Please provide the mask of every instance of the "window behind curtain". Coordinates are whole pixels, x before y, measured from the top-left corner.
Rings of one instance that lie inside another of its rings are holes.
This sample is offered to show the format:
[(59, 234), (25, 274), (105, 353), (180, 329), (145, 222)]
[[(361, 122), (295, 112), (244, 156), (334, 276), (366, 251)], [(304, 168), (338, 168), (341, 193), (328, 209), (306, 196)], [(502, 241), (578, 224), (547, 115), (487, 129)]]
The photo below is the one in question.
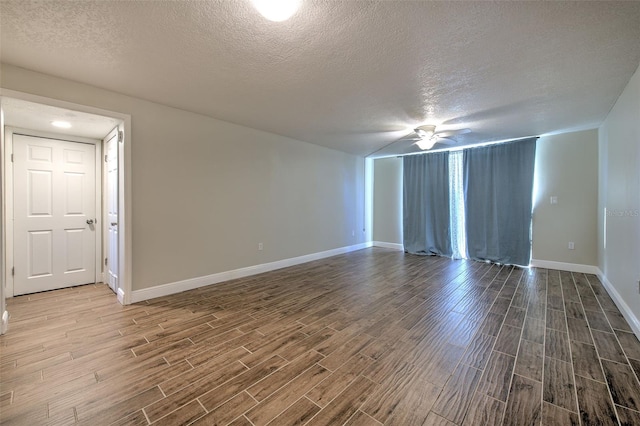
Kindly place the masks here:
[(533, 176), (536, 138), (463, 150), (404, 157), (404, 216), (403, 220), (405, 252), (422, 254), (435, 254), (525, 266), (529, 264), (531, 247), (530, 235), (532, 204)]
[(449, 231), (450, 215), (449, 188), (449, 151), (404, 157), (403, 162), (403, 228), (404, 250), (413, 254), (452, 256), (451, 239)]
[(530, 261), (531, 247), (530, 233), (532, 214), (532, 198), (536, 141), (537, 137), (513, 142), (463, 150), (464, 184), (464, 204), (467, 251), (469, 258), (505, 264), (528, 266)]
[(451, 151), (449, 157), (449, 184), (450, 192), (449, 196), (450, 204), (450, 228), (452, 251), (452, 258), (457, 259), (466, 258), (466, 239), (465, 228), (464, 205), (463, 168), (463, 151)]

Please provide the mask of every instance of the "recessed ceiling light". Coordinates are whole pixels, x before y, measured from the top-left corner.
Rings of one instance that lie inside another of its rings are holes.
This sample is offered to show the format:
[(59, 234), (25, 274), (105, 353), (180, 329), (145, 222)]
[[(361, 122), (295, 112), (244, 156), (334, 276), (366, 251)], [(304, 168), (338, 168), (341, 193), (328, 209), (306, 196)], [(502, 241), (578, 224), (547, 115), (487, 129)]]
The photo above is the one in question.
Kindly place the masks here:
[(289, 18), (296, 12), (300, 4), (300, 0), (251, 0), (256, 9), (267, 19), (278, 22), (287, 20)]
[(51, 123), (54, 127), (63, 128), (68, 129), (66, 128), (71, 128), (71, 123), (64, 121), (52, 121)]

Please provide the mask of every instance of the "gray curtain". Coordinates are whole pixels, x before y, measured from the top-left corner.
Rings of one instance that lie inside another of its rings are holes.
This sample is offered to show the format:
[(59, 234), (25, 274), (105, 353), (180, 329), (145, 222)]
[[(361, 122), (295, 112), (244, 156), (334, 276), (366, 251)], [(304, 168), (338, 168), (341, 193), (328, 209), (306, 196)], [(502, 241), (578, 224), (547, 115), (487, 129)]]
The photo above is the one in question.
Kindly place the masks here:
[(451, 256), (452, 252), (449, 225), (450, 214), (449, 189), (449, 152), (444, 152), (419, 155), (405, 156), (403, 166), (403, 228), (404, 250), (410, 253), (419, 254)]
[(464, 150), (464, 191), (467, 249), (468, 257), (473, 259), (513, 265), (528, 266), (530, 261), (531, 242), (530, 234), (532, 215), (532, 197), (536, 143), (537, 137), (514, 142)]

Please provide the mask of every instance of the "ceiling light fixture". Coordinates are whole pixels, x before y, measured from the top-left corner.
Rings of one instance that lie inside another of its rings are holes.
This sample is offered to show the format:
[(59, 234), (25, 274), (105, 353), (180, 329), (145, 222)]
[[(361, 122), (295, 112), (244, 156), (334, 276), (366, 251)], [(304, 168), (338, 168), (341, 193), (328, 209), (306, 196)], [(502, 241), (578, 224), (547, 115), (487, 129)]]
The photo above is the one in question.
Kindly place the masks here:
[(55, 127), (67, 129), (72, 127), (71, 124), (71, 123), (64, 121), (52, 121), (51, 124)]
[(431, 137), (427, 139), (422, 139), (416, 142), (416, 143), (421, 150), (429, 150), (434, 146), (437, 141), (437, 137)]
[(436, 125), (423, 125), (414, 129), (414, 132), (418, 135), (420, 139), (416, 143), (421, 150), (428, 150), (432, 148), (436, 143), (438, 138), (435, 134)]
[(271, 21), (280, 22), (289, 19), (298, 9), (300, 4), (300, 0), (251, 0), (255, 8), (266, 18)]

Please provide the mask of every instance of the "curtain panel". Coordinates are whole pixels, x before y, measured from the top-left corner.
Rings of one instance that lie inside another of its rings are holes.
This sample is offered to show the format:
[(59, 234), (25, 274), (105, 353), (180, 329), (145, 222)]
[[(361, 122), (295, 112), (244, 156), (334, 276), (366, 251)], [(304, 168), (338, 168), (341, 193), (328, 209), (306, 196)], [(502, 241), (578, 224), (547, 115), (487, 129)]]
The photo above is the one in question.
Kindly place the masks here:
[(471, 259), (524, 266), (529, 266), (531, 251), (532, 196), (535, 158), (536, 138), (532, 138), (513, 142), (464, 150), (464, 193), (467, 253)]
[(414, 254), (452, 256), (452, 251), (449, 222), (450, 218), (449, 185), (449, 152), (440, 152), (420, 155), (405, 156), (403, 162), (403, 231), (404, 251)]

